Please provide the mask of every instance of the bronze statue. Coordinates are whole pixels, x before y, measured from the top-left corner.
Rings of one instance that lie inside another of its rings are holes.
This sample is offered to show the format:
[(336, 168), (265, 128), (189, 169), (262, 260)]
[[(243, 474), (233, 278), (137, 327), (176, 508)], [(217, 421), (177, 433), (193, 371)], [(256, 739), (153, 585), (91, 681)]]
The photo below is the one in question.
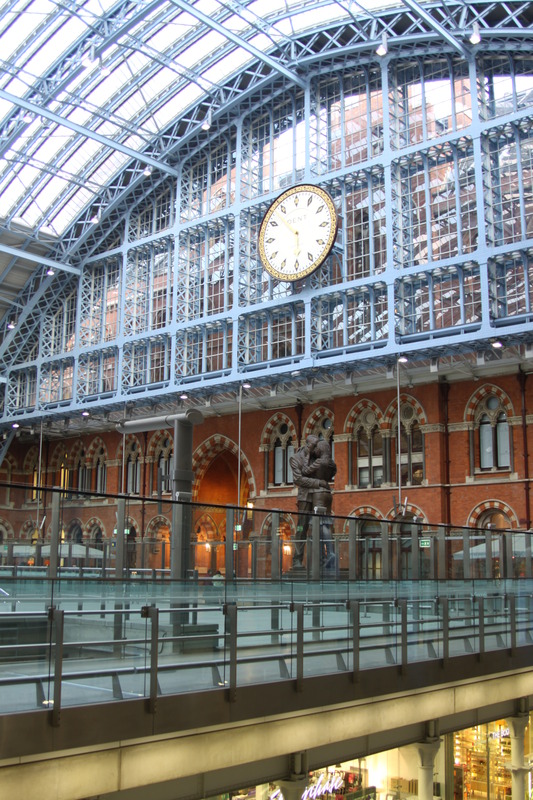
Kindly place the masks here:
[(293, 567), (302, 567), (310, 519), (312, 512), (320, 509), (319, 513), (324, 515), (321, 526), (322, 565), (329, 568), (335, 564), (335, 558), (333, 550), (331, 515), (332, 497), (329, 483), (336, 473), (336, 466), (331, 456), (331, 450), (328, 442), (310, 434), (304, 444), (290, 460), (294, 483), (298, 488), (298, 516)]

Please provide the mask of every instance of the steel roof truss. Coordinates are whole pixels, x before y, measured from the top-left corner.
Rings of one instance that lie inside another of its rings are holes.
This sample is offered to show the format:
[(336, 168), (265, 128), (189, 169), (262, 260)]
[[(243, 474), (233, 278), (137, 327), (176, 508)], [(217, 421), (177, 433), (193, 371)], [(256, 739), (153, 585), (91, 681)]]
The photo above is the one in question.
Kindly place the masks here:
[(401, 1), (418, 15), (422, 19), (449, 44), (462, 55), (466, 56), (466, 49), (463, 43), (458, 40), (448, 29), (443, 26), (427, 11), (415, 0), (403, 0)]

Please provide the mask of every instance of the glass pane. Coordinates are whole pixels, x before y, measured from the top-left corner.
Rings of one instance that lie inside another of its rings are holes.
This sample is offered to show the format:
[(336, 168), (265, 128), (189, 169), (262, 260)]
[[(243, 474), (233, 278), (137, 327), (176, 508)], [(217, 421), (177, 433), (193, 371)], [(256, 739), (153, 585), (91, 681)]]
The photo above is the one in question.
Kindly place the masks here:
[(479, 431), (480, 447), (480, 465), (481, 469), (489, 469), (494, 465), (493, 454), (492, 427), (486, 417), (481, 422)]

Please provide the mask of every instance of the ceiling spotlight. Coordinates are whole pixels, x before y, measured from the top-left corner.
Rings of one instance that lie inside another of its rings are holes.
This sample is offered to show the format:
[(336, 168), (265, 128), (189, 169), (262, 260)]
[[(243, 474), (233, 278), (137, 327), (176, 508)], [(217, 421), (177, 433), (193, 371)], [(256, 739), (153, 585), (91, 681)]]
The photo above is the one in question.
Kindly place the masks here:
[(250, 382), (246, 381), (242, 384), (242, 388), (244, 389), (248, 389), (252, 387), (251, 386)]
[(376, 50), (376, 54), (381, 57), (385, 56), (388, 52), (388, 41), (386, 32), (383, 32), (381, 42)]
[(499, 340), (494, 340), (491, 344), (494, 349), (499, 349), (503, 348), (503, 343)]
[(52, 267), (48, 268), (46, 273), (48, 277), (49, 276), (53, 276), (55, 273), (55, 271)]
[(180, 394), (179, 397), (181, 400), (185, 400), (188, 399), (188, 394), (184, 392)]
[(94, 224), (98, 224), (100, 220), (100, 217), (98, 212), (95, 212), (92, 216), (90, 220), (91, 223)]
[(12, 330), (15, 329), (16, 325), (17, 324), (13, 321), (9, 321), (7, 325), (8, 330)]
[(479, 25), (477, 21), (474, 21), (472, 27), (472, 32), (469, 38), (469, 40), (472, 45), (476, 45), (480, 43), (481, 39)]
[(86, 410), (85, 410), (81, 412), (81, 415), (84, 417), (88, 417), (90, 416), (90, 412)]
[(152, 168), (150, 165), (146, 165), (143, 171), (144, 176), (148, 177), (152, 175)]
[(13, 430), (14, 429), (16, 429), (20, 428), (20, 424), (18, 422), (14, 422), (12, 425)]
[(408, 362), (408, 358), (405, 356), (403, 355), (398, 357), (398, 363), (406, 363)]
[(207, 131), (211, 128), (212, 122), (212, 110), (213, 109), (209, 108), (201, 126), (202, 130)]

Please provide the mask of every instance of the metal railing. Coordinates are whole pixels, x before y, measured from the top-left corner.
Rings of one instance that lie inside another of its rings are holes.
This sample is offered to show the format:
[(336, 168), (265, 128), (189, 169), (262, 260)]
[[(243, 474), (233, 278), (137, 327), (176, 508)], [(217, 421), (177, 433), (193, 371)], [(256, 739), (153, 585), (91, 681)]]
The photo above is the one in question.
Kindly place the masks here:
[(403, 671), (408, 665), (438, 660), (444, 664), (458, 656), (504, 651), (511, 654), (532, 643), (533, 581), (419, 583), (415, 593), (411, 582), (318, 584), (299, 582), (279, 585), (253, 583), (220, 587), (155, 582), (151, 584), (111, 583), (78, 580), (49, 582), (48, 594), (42, 593), (43, 582), (19, 581), (8, 587), (0, 617), (0, 714), (49, 708), (54, 724), (59, 724), (61, 708), (144, 697), (153, 712), (159, 696), (224, 689), (231, 702), (241, 687), (290, 680), (298, 691), (307, 677), (349, 673), (356, 681), (361, 672), (394, 665)]

